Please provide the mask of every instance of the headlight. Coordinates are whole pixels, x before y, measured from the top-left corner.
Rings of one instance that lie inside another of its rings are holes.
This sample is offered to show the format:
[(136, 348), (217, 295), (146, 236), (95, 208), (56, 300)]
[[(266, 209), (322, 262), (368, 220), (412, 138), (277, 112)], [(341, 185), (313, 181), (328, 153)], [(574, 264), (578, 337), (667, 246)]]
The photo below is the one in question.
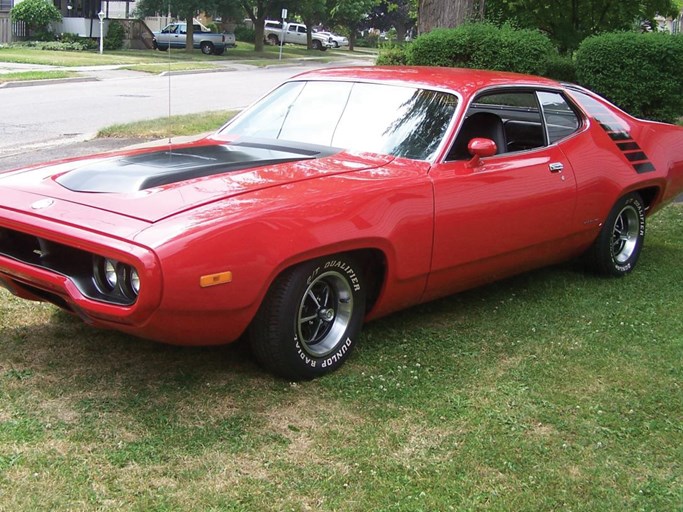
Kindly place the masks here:
[(117, 267), (117, 262), (113, 260), (109, 259), (105, 259), (103, 265), (103, 273), (104, 281), (107, 286), (110, 290), (114, 290), (117, 286), (118, 282)]
[(132, 304), (140, 293), (141, 283), (138, 271), (132, 266), (113, 259), (96, 256), (93, 261), (93, 273), (92, 280), (102, 299), (103, 300), (124, 304)]
[(136, 297), (139, 293), (140, 289), (140, 279), (137, 270), (131, 267), (129, 275), (129, 285), (130, 289)]

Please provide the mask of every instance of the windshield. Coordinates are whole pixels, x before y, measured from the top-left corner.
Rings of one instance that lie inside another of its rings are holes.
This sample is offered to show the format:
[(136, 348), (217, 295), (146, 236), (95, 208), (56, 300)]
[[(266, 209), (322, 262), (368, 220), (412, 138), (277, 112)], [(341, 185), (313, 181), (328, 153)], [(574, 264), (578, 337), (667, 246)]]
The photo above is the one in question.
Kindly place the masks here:
[(448, 93), (399, 86), (363, 83), (322, 81), (287, 82), (221, 130), (221, 135), (287, 140), (340, 148), (356, 151), (386, 154), (420, 160), (429, 160), (435, 155), (456, 109), (457, 97)]

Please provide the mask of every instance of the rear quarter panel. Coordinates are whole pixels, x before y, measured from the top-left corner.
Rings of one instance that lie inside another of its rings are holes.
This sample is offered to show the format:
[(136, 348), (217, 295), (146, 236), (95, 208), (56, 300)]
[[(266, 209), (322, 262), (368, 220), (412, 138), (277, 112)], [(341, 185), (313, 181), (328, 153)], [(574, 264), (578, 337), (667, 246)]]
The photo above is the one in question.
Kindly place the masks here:
[(620, 111), (600, 98), (579, 94), (577, 98), (588, 119), (583, 133), (565, 142), (563, 148), (575, 169), (578, 195), (577, 210), (577, 222), (586, 229), (597, 230), (618, 198), (630, 192), (646, 189), (658, 190), (649, 206), (649, 214), (681, 192), (681, 164), (683, 140), (683, 130), (675, 126), (639, 120)]

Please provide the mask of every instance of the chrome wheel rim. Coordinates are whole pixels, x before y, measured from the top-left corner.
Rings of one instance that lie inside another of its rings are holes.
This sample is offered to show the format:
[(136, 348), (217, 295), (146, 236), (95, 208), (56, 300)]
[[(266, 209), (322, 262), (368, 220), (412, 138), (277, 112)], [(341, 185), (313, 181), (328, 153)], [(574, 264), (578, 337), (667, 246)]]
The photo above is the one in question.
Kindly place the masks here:
[(640, 220), (638, 212), (633, 206), (627, 204), (619, 213), (615, 221), (612, 232), (611, 245), (611, 249), (614, 260), (619, 264), (623, 264), (634, 254), (639, 236), (640, 230)]
[(337, 272), (333, 271), (321, 274), (309, 284), (299, 304), (296, 329), (299, 341), (303, 349), (309, 354), (315, 357), (322, 357), (332, 352), (341, 342), (352, 317), (353, 305), (353, 298), (351, 286), (345, 278)]

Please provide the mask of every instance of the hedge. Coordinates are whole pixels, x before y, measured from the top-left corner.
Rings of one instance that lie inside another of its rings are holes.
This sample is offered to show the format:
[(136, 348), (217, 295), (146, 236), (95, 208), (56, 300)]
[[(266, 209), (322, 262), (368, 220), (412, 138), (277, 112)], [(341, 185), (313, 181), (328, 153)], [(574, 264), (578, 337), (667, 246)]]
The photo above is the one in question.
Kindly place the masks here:
[(660, 121), (673, 122), (683, 114), (683, 37), (659, 33), (610, 33), (588, 38), (581, 43), (575, 55), (578, 81), (583, 85), (609, 99), (621, 108), (636, 116)]
[(406, 63), (410, 65), (418, 65), (502, 70), (539, 75), (545, 75), (549, 67), (549, 61), (558, 58), (558, 52), (548, 37), (535, 30), (517, 29), (507, 25), (499, 27), (486, 23), (471, 23), (452, 29), (436, 29), (417, 38), (406, 50)]

